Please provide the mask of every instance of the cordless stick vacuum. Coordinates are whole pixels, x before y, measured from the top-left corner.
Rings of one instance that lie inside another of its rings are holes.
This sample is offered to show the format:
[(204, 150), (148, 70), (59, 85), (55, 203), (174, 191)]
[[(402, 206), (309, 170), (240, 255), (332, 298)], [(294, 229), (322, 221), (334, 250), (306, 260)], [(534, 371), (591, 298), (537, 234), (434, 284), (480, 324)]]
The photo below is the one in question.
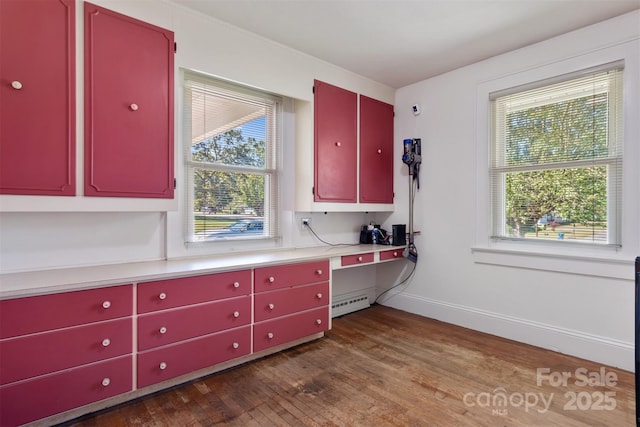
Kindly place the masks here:
[(408, 238), (408, 242), (407, 246), (403, 252), (403, 256), (416, 264), (418, 255), (414, 242), (413, 211), (414, 213), (414, 193), (416, 189), (419, 190), (419, 173), (421, 162), (421, 138), (414, 139), (404, 139), (403, 143), (404, 147), (404, 151), (402, 159), (404, 163), (408, 165), (409, 171), (409, 215)]

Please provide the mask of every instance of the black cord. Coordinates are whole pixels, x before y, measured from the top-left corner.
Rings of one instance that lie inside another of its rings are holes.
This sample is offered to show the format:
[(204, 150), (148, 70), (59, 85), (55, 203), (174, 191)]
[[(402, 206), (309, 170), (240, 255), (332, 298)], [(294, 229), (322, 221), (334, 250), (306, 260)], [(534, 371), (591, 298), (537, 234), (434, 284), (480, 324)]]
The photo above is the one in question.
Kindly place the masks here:
[(318, 235), (312, 228), (309, 224), (304, 224), (318, 240), (323, 243), (330, 246), (357, 246), (360, 244), (358, 243), (341, 243), (335, 244), (328, 242), (324, 240), (320, 237)]
[(417, 263), (414, 263), (411, 271), (407, 277), (400, 282), (388, 289), (384, 291), (376, 297), (373, 303), (374, 304), (378, 303), (378, 299), (385, 294), (390, 291), (397, 287), (402, 285), (408, 281), (413, 275), (415, 271)]

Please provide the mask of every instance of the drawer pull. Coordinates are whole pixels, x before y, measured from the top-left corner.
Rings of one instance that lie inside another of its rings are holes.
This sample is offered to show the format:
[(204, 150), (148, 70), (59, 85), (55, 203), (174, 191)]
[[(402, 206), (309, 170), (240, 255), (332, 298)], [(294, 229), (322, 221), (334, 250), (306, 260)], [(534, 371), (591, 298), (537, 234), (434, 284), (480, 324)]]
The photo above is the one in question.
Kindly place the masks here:
[(167, 366), (166, 362), (161, 362), (159, 365), (159, 369), (161, 370), (165, 370), (167, 367)]
[(167, 332), (167, 328), (164, 326), (160, 328), (159, 331), (160, 334), (165, 334)]
[(341, 143), (340, 141), (336, 141), (335, 144), (336, 147), (341, 147)]
[(234, 319), (235, 318), (238, 318), (240, 315), (241, 314), (237, 311), (236, 310), (233, 314)]
[(238, 288), (240, 287), (240, 283), (238, 282), (234, 282), (233, 285), (233, 287), (237, 289)]
[(139, 108), (137, 104), (133, 103), (131, 104), (130, 105), (130, 109), (133, 111), (137, 111)]
[(271, 332), (270, 331), (267, 335), (268, 339), (272, 339), (274, 338), (274, 334)]
[(377, 149), (377, 153), (380, 154), (382, 153), (382, 149)]
[(396, 251), (394, 251), (393, 254), (394, 257), (397, 257), (398, 256), (398, 252)]
[(165, 300), (167, 296), (166, 293), (163, 292), (159, 294), (159, 299), (161, 300)]
[(322, 269), (318, 269), (317, 271), (316, 269), (316, 273), (319, 277), (320, 276), (323, 274), (323, 270)]
[(239, 348), (239, 344), (238, 342), (234, 342), (232, 345), (234, 349), (238, 349)]
[(363, 261), (363, 257), (362, 256), (358, 256), (357, 260), (358, 262), (362, 262)]
[(106, 387), (110, 385), (110, 378), (107, 377), (102, 380), (102, 386)]
[(102, 307), (105, 309), (107, 309), (111, 307), (111, 302), (107, 300), (102, 303)]
[(275, 277), (271, 276), (268, 278), (268, 282), (270, 283), (274, 283), (275, 281)]
[(322, 320), (321, 319), (317, 319), (316, 322), (317, 325), (321, 325), (322, 324)]
[(22, 89), (23, 86), (21, 82), (17, 81), (12, 81), (11, 84), (12, 88), (18, 90)]
[(273, 303), (269, 303), (271, 304), (268, 304), (268, 309), (270, 310), (274, 310), (275, 307)]
[(319, 293), (316, 294), (316, 298), (320, 300), (321, 298), (322, 300), (323, 294), (319, 292)]
[(107, 347), (111, 344), (110, 339), (106, 338), (102, 341), (102, 345), (103, 347)]

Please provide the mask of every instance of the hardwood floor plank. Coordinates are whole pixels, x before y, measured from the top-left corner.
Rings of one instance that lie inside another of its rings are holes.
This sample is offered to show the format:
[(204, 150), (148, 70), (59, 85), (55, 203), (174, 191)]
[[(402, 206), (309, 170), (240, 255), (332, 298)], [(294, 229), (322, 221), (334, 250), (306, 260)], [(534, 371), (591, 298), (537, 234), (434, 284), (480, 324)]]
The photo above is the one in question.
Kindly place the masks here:
[[(385, 307), (375, 306), (333, 320), (333, 328), (323, 338), (253, 362), (66, 423), (66, 427), (143, 426), (308, 426), (312, 427), (337, 426), (555, 426), (570, 427), (635, 425), (635, 379), (632, 373)], [(603, 372), (616, 380), (608, 382), (593, 377), (588, 384), (583, 380), (590, 375), (598, 376)], [(563, 375), (567, 376), (562, 384), (553, 381)]]

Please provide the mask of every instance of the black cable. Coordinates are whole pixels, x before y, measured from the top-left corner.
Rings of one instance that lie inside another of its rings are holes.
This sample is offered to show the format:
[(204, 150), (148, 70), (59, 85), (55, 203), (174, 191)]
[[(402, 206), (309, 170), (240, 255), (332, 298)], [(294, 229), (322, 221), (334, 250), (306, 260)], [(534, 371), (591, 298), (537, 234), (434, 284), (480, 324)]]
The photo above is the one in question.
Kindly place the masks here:
[(330, 246), (357, 246), (360, 244), (358, 243), (340, 243), (336, 244), (330, 243), (324, 240), (318, 236), (318, 235), (312, 228), (309, 224), (304, 224), (318, 240), (323, 243)]
[(384, 291), (376, 297), (373, 303), (373, 305), (377, 303), (379, 298), (388, 292), (399, 286), (400, 286), (407, 282), (413, 275), (415, 271), (417, 263), (414, 263), (411, 271), (407, 277), (400, 282), (388, 289)]

